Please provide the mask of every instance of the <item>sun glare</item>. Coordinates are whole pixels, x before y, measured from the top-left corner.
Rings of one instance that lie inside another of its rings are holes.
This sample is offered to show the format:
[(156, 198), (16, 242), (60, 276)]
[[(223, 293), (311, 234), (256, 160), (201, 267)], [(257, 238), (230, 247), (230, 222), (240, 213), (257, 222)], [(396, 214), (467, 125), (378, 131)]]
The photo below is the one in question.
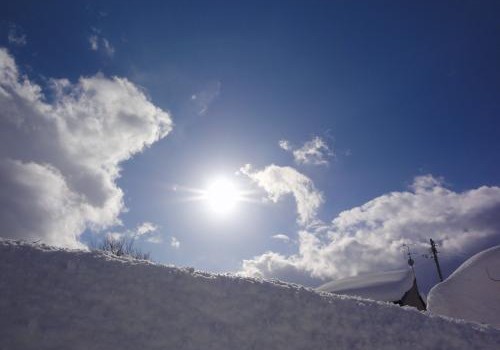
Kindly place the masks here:
[(227, 214), (234, 210), (235, 207), (240, 198), (239, 190), (237, 188), (232, 182), (224, 178), (220, 178), (211, 183), (206, 190), (204, 194), (204, 198), (207, 202), (211, 210), (217, 213), (222, 215)]

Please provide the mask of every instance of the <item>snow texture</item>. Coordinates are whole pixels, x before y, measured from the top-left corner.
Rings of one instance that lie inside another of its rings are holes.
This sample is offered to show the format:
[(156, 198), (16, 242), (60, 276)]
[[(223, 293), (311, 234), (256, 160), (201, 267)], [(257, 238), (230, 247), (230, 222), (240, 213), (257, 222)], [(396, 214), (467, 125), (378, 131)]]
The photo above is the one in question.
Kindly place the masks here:
[(496, 246), (475, 255), (462, 264), (457, 270), (444, 281), (431, 289), (428, 298), (428, 309), (433, 313), (466, 320), (489, 324), (500, 329), (500, 246)]
[(102, 349), (205, 349), (288, 349), (404, 349), (497, 349), (500, 342), (500, 331), (484, 326), (427, 315), (418, 311), (384, 303), (318, 292), (295, 285), (274, 281), (267, 281), (224, 275), (217, 275), (113, 256), (100, 252), (73, 251), (0, 239), (0, 349), (71, 349), (75, 350)]
[(330, 292), (337, 294), (354, 296), (381, 301), (399, 301), (412, 286), (414, 278), (412, 271), (409, 269), (400, 270), (385, 272), (376, 274), (362, 275), (338, 280), (327, 283), (317, 288), (318, 291)]

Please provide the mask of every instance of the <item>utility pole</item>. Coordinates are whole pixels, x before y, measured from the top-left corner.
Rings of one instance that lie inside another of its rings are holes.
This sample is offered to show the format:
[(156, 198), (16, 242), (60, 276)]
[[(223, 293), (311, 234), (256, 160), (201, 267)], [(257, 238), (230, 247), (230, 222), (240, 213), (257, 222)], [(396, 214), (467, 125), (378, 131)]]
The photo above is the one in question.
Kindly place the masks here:
[(443, 281), (443, 278), (441, 270), (439, 263), (438, 256), (437, 257), (438, 252), (436, 248), (436, 245), (432, 238), (430, 238), (431, 249), (432, 255), (433, 253), (433, 258), (436, 265), (439, 277), (441, 282)]

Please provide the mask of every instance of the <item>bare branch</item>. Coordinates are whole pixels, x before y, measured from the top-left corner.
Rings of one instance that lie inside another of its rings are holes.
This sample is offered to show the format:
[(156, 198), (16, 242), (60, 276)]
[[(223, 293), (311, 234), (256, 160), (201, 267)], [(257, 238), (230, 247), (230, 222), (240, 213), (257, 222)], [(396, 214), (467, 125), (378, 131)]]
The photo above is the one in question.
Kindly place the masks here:
[(136, 259), (145, 260), (151, 260), (150, 253), (148, 252), (143, 252), (139, 249), (134, 246), (135, 242), (134, 238), (128, 238), (124, 237), (120, 238), (115, 238), (109, 235), (98, 245), (93, 244), (96, 248), (96, 249), (109, 252), (114, 255), (119, 256), (128, 256), (132, 257)]

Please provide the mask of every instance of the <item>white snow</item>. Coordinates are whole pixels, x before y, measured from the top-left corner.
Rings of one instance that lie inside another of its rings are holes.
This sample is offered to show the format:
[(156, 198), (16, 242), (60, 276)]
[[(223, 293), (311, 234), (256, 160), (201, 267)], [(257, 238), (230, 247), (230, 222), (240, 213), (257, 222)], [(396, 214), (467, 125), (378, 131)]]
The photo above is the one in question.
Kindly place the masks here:
[(356, 276), (329, 282), (317, 288), (317, 290), (327, 292), (344, 295), (356, 296), (368, 299), (390, 302), (389, 301), (399, 301), (407, 291), (412, 287), (414, 278), (412, 271), (408, 268), (403, 270), (399, 270), (373, 274)]
[(444, 281), (431, 289), (428, 298), (428, 309), (433, 313), (466, 320), (489, 324), (500, 329), (500, 246), (496, 246), (475, 255), (462, 264), (457, 270)]
[(316, 349), (497, 349), (500, 342), (500, 331), (485, 326), (428, 315), (415, 310), (384, 303), (318, 292), (295, 285), (224, 275), (217, 275), (110, 256), (101, 252), (73, 251), (0, 239), (0, 349), (70, 349), (74, 350), (103, 349), (204, 349), (271, 349), (275, 350)]

